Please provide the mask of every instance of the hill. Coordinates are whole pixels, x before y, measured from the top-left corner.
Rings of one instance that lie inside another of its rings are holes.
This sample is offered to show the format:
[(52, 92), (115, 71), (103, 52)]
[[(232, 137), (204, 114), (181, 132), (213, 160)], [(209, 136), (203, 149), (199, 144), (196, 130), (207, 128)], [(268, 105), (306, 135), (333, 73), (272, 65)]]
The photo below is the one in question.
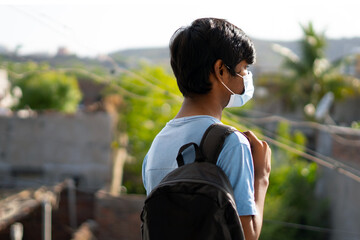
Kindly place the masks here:
[[(75, 55), (63, 56), (45, 56), (39, 55), (17, 56), (10, 52), (6, 52), (6, 50), (0, 46), (0, 59), (7, 61), (22, 62), (28, 61), (41, 62), (48, 62), (51, 66), (58, 67), (81, 67), (89, 69), (97, 69), (102, 68), (104, 72), (111, 72), (113, 68), (112, 62), (99, 56), (98, 58), (80, 58)], [(159, 47), (157, 48), (151, 48), (129, 49), (112, 52), (108, 54), (116, 61), (119, 66), (127, 68), (135, 68), (142, 62), (143, 62), (153, 65), (161, 65), (170, 71), (169, 56), (169, 52), (168, 47)], [(299, 41), (277, 41), (254, 39), (253, 40), (257, 53), (257, 61), (254, 67), (253, 71), (258, 73), (278, 71), (280, 70), (282, 59), (279, 55), (272, 50), (273, 44), (278, 44), (290, 49), (299, 55), (300, 51)], [(360, 37), (356, 38), (338, 39), (328, 39), (327, 44), (326, 56), (329, 60), (333, 61), (350, 54), (356, 53), (360, 53)]]
[[(273, 44), (278, 44), (290, 49), (299, 55), (300, 51), (299, 41), (276, 41), (253, 39), (254, 44), (257, 52), (257, 60), (256, 67), (258, 72), (267, 72), (277, 70), (280, 68), (282, 59), (279, 55), (272, 50)], [(152, 64), (169, 65), (169, 51), (167, 47), (162, 48), (153, 48), (129, 49), (110, 53), (110, 55), (116, 59), (129, 60), (132, 62), (141, 60)], [(347, 39), (328, 39), (328, 46), (326, 52), (326, 57), (332, 61), (356, 52), (360, 53), (360, 38), (349, 38)]]

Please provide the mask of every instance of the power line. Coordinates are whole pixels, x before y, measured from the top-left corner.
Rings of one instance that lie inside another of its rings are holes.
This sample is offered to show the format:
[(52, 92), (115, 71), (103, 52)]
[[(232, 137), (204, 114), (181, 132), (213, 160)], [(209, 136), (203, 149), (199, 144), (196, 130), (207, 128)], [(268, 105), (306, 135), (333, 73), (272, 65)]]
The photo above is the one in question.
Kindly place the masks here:
[(138, 74), (134, 71), (129, 70), (125, 68), (120, 67), (110, 56), (108, 56), (115, 69), (122, 73), (126, 73), (129, 75), (134, 77), (150, 87), (152, 87), (152, 90), (157, 90), (163, 93), (166, 93), (173, 98), (178, 101), (181, 101), (182, 99), (180, 96), (169, 91), (160, 87), (161, 86), (156, 85), (144, 77), (143, 77), (139, 74)]
[[(336, 165), (339, 164), (343, 164), (337, 160), (330, 157), (324, 155), (309, 148), (305, 146), (300, 145), (290, 140), (280, 136), (279, 135), (272, 132), (265, 128), (258, 125), (254, 123), (254, 118), (246, 118), (238, 116), (239, 118), (251, 125), (255, 126), (259, 128), (264, 132), (270, 135), (270, 136), (274, 136), (278, 139), (279, 139), (283, 142), (287, 142), (290, 147), (290, 145), (297, 146), (301, 149), (301, 148), (305, 148), (306, 152), (308, 152), (314, 155), (322, 158)], [(321, 127), (321, 124), (308, 122), (299, 122), (304, 125), (307, 124), (312, 127), (314, 125), (319, 128)], [(289, 122), (292, 126), (297, 124), (296, 123), (298, 122), (288, 120), (284, 118), (280, 117), (279, 117), (280, 121), (282, 121)], [(356, 143), (360, 142), (360, 141), (355, 139)], [(274, 116), (274, 117), (278, 117), (279, 116)]]
[[(354, 173), (346, 169), (348, 166), (334, 159), (322, 155), (310, 149), (305, 149), (313, 154), (320, 155), (321, 158), (312, 155), (292, 147), (289, 145), (295, 145), (297, 144), (286, 139), (289, 143), (287, 144), (276, 140), (263, 134), (261, 134), (264, 139), (270, 143), (286, 150), (297, 154), (307, 159), (315, 162), (323, 166), (336, 170), (341, 173), (344, 174), (353, 179), (360, 182), (360, 175), (357, 171)], [(266, 222), (274, 224), (279, 224), (286, 227), (296, 228), (305, 230), (329, 233), (336, 233), (349, 234), (359, 236), (359, 233), (353, 233), (335, 229), (324, 228), (313, 226), (273, 220), (263, 220)], [(122, 68), (109, 56), (114, 67), (122, 73), (126, 73), (138, 79), (154, 90), (170, 93), (171, 97), (173, 97), (175, 101), (181, 100), (181, 97), (166, 90), (151, 82), (147, 79), (134, 72), (124, 68)], [(149, 98), (132, 92), (118, 85), (113, 85), (124, 94), (137, 99), (149, 100)], [(39, 22), (46, 25), (53, 30), (61, 34), (64, 34), (42, 19), (28, 13), (15, 8), (19, 11), (33, 18)], [(301, 124), (333, 133), (333, 131), (324, 125), (306, 122)], [(259, 121), (267, 122), (271, 120), (279, 120), (272, 116), (271, 117), (263, 118)], [(338, 141), (345, 141), (342, 137), (335, 135)], [(355, 140), (350, 140), (349, 143), (359, 144), (359, 141)], [(54, 22), (56, 20), (44, 14), (42, 15)], [(251, 121), (247, 120), (247, 118), (236, 116), (246, 121), (251, 125)], [(67, 26), (62, 24), (62, 28), (71, 29)], [(269, 133), (271, 131), (261, 128), (265, 132)], [(260, 128), (257, 124), (252, 123), (252, 125)], [(282, 120), (290, 121), (290, 120), (283, 118)], [(70, 71), (74, 69), (63, 70), (66, 71)], [(109, 83), (109, 78), (105, 80)], [(105, 78), (100, 77), (103, 81)], [(290, 122), (295, 125), (293, 121)], [(99, 76), (95, 76), (99, 79)], [(252, 117), (250, 120), (254, 120)], [(275, 135), (273, 132), (271, 135)], [(350, 169), (354, 171), (356, 169)], [(233, 123), (235, 125), (239, 125), (234, 123)], [(61, 24), (59, 21), (58, 24)]]
[[(73, 29), (64, 24), (61, 23), (53, 18), (51, 18), (47, 15), (42, 13), (35, 13), (35, 14), (31, 12), (18, 7), (13, 5), (11, 5), (7, 7), (10, 7), (18, 12), (23, 14), (45, 26), (53, 31), (54, 31), (63, 36), (69, 38), (70, 36), (74, 37), (74, 32), (68, 34), (65, 32), (63, 32), (63, 30), (68, 31)], [(88, 49), (92, 51), (96, 51), (96, 49), (81, 41), (79, 41), (75, 38), (72, 38), (71, 41)], [(60, 24), (60, 28), (56, 27), (55, 25), (59, 25)], [(50, 22), (54, 23), (56, 24), (54, 25), (50, 24)], [(46, 19), (51, 21), (47, 21), (43, 18), (48, 18)]]
[(263, 115), (260, 117), (240, 117), (243, 119), (253, 122), (262, 123), (277, 122), (282, 121), (290, 123), (294, 126), (307, 127), (319, 130), (330, 133), (334, 137), (337, 142), (345, 144), (350, 145), (360, 146), (360, 140), (354, 140), (346, 139), (339, 135), (340, 134), (356, 133), (356, 135), (360, 136), (360, 130), (355, 129), (351, 129), (338, 126), (321, 124), (319, 123), (307, 121), (297, 121), (288, 119), (281, 116), (261, 113), (254, 110), (244, 110), (244, 112), (253, 113)]
[[(182, 99), (179, 95), (175, 94), (170, 91), (164, 89), (155, 84), (133, 71), (131, 71), (125, 68), (120, 67), (116, 61), (110, 56), (106, 55), (108, 59), (115, 69), (121, 73), (126, 73), (131, 76), (132, 76), (141, 81), (145, 84), (153, 88), (151, 89), (153, 90), (157, 89), (156, 90), (166, 94), (172, 97), (177, 101), (181, 101)], [(41, 13), (33, 14), (14, 6), (12, 6), (15, 10), (28, 16), (29, 17), (34, 19), (40, 23), (45, 25), (49, 28), (53, 30), (62, 35), (66, 34), (60, 31), (55, 27), (49, 24), (49, 22), (52, 22), (60, 26), (61, 29), (66, 30), (71, 30), (75, 32), (70, 26), (66, 25), (59, 21), (53, 18), (48, 16), (47, 14)], [(79, 43), (84, 46), (88, 47), (89, 49), (93, 50), (95, 49), (86, 45), (88, 44), (82, 44), (84, 43), (80, 41), (76, 41)], [(121, 91), (126, 94), (131, 95), (130, 92), (123, 88), (122, 87)], [(49, 21), (44, 21), (42, 18), (46, 17)], [(144, 97), (139, 97), (142, 98)]]
[[(297, 144), (287, 139), (281, 138), (289, 143), (287, 144), (283, 143), (276, 140), (261, 133), (260, 133), (266, 141), (286, 150), (297, 154), (307, 159), (315, 162), (323, 166), (336, 170), (341, 173), (355, 180), (360, 182), (360, 172), (352, 167), (348, 166), (341, 162), (332, 158), (323, 155), (310, 149), (305, 147), (307, 151), (312, 153), (313, 155), (304, 152), (290, 146), (290, 145), (297, 145)], [(129, 97), (133, 97), (142, 100), (150, 100), (151, 98), (139, 95), (117, 85), (113, 85), (118, 89), (124, 94), (128, 95)], [(229, 112), (225, 112), (226, 114), (239, 119), (245, 120), (249, 124), (257, 127), (258, 128), (262, 129), (262, 131), (270, 133), (271, 135), (275, 135), (275, 134), (257, 125), (252, 121), (246, 120), (246, 118), (235, 115)], [(136, 74), (134, 75), (138, 77), (147, 82), (147, 80)], [(167, 91), (159, 86), (157, 89), (163, 91)], [(83, 69), (82, 73), (90, 73)], [(232, 122), (233, 125), (239, 125), (239, 123)], [(134, 73), (127, 70), (126, 73)], [(321, 156), (321, 158), (314, 156), (315, 155)], [(288, 120), (284, 118), (280, 118), (283, 120)], [(151, 83), (149, 86), (154, 87)], [(173, 100), (178, 101), (178, 98)], [(78, 70), (76, 69), (69, 69), (72, 70)]]
[[(296, 154), (306, 159), (317, 163), (325, 167), (335, 170), (340, 173), (347, 176), (352, 179), (356, 181), (360, 182), (360, 171), (341, 162), (332, 158), (323, 155), (317, 152), (310, 150), (317, 155), (319, 155), (323, 157), (321, 158), (302, 151), (293, 147), (292, 147), (288, 144), (283, 143), (261, 133), (258, 134), (266, 141), (274, 145), (291, 152)], [(241, 117), (240, 117), (228, 112), (225, 113), (231, 116), (239, 118), (241, 119)], [(261, 129), (262, 128), (253, 123), (248, 123), (255, 126)], [(232, 124), (236, 126), (237, 124), (238, 123), (232, 121)], [(295, 146), (296, 144), (291, 141)]]
[[(263, 134), (261, 134), (265, 140), (279, 147), (297, 154), (307, 159), (318, 163), (319, 164), (335, 170), (355, 180), (360, 182), (360, 175), (359, 171), (351, 167), (350, 167), (339, 161), (322, 155), (319, 153), (309, 149), (306, 150), (323, 158), (317, 157), (299, 150), (290, 146), (289, 144), (285, 144)], [(181, 97), (166, 90), (154, 84), (145, 78), (134, 72), (119, 66), (114, 59), (108, 56), (110, 61), (113, 65), (115, 69), (128, 74), (135, 77), (144, 83), (152, 87), (152, 90), (156, 89), (167, 93), (177, 101), (181, 100)], [(58, 32), (58, 30), (51, 26), (46, 22), (30, 14), (23, 11), (27, 15), (46, 25), (52, 29)], [(132, 97), (142, 98), (138, 95), (134, 95), (129, 91), (119, 86), (120, 91)], [(319, 128), (324, 129), (324, 125), (317, 125), (314, 123), (310, 123), (310, 126), (315, 126)], [(64, 24), (60, 23), (60, 21), (56, 21), (56, 24), (61, 24), (63, 28), (65, 25), (67, 29), (72, 29)], [(359, 141), (355, 140), (346, 140), (354, 144), (359, 144)], [(44, 14), (42, 15), (50, 20), (50, 21), (55, 22), (53, 18), (48, 17), (48, 16)], [(250, 123), (248, 120), (248, 123), (260, 128), (262, 128), (251, 121)], [(272, 116), (267, 119), (263, 118), (262, 121), (268, 121), (275, 116)], [(344, 139), (338, 136), (337, 139), (344, 141)], [(234, 126), (239, 124), (233, 122)], [(291, 145), (296, 145), (293, 141)], [(14, 7), (16, 9), (21, 12), (19, 9)], [(236, 116), (240, 119), (242, 117)], [(232, 113), (226, 112), (228, 114)], [(246, 118), (242, 118), (243, 120)], [(308, 125), (309, 123), (305, 123)], [(327, 159), (325, 160), (321, 158)]]
[[(74, 33), (76, 33), (76, 31), (71, 27), (52, 17), (50, 17), (46, 14), (43, 13), (31, 14), (16, 7), (12, 7), (15, 9), (20, 12), (25, 14), (30, 17), (36, 20), (40, 23), (44, 24), (51, 29), (62, 35), (66, 34), (60, 31), (55, 27), (49, 24), (49, 22), (52, 22), (60, 26), (61, 29), (66, 30), (70, 30)], [(135, 72), (119, 66), (117, 62), (110, 56), (106, 55), (107, 59), (108, 59), (115, 69), (122, 73), (126, 73), (132, 76), (141, 81), (145, 84), (163, 92), (165, 91), (170, 95), (177, 99), (177, 100), (181, 100), (182, 99), (178, 95), (165, 90), (151, 82), (147, 79), (141, 76)], [(95, 48), (89, 46), (80, 41), (76, 41), (79, 43), (84, 46), (87, 46), (90, 50), (95, 50)], [(41, 17), (45, 17), (49, 21), (44, 21)]]
[(351, 232), (343, 230), (326, 228), (309, 225), (300, 224), (281, 221), (275, 220), (264, 219), (265, 224), (266, 223), (282, 225), (282, 226), (287, 227), (305, 230), (312, 231), (327, 233), (332, 233), (345, 234), (349, 235), (360, 236), (360, 233), (356, 232)]
[[(73, 68), (59, 68), (57, 69), (51, 69), (60, 72), (77, 72), (85, 74), (90, 77), (94, 78), (97, 80), (101, 80), (102, 82), (111, 83), (111, 80), (101, 76), (99, 76), (95, 74), (83, 69)], [(147, 101), (152, 100), (150, 97), (139, 95), (128, 90), (118, 85), (113, 85), (114, 88), (118, 89), (121, 93), (130, 97), (134, 97), (134, 98)], [(15, 77), (15, 78), (20, 79), (28, 75), (36, 73), (42, 73), (50, 71), (48, 69), (46, 70), (40, 70), (30, 71), (23, 73), (19, 74), (8, 70), (7, 71)]]

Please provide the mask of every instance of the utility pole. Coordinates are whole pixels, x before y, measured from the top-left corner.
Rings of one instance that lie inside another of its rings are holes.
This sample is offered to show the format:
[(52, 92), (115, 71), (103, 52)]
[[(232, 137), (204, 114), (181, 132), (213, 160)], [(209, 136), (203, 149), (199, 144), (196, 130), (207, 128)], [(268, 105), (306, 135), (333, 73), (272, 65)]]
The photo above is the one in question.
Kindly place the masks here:
[(20, 223), (18, 222), (11, 225), (11, 227), (10, 232), (11, 230), (10, 236), (11, 234), (11, 240), (22, 240), (23, 236), (23, 225)]
[(51, 234), (52, 216), (52, 206), (50, 201), (50, 197), (49, 193), (46, 193), (45, 192), (44, 197), (42, 204), (43, 210), (43, 215), (42, 219), (43, 223), (43, 240), (51, 240)]

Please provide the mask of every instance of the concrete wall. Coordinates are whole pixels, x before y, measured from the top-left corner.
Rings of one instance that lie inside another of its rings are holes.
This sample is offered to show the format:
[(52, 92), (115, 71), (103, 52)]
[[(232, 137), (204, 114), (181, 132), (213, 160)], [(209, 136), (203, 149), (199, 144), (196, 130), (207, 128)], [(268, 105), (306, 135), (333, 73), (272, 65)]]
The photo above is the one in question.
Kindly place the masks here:
[(66, 115), (55, 113), (42, 114), (36, 117), (32, 117), (24, 119), (16, 117), (0, 117), (0, 186), (10, 187), (39, 185), (42, 184), (53, 184), (59, 182), (68, 177), (74, 178), (80, 188), (98, 189), (109, 183), (111, 175), (111, 155), (112, 125), (110, 116), (106, 113), (102, 112), (88, 114)]
[(360, 109), (359, 105), (360, 101), (360, 97), (350, 97), (346, 99), (341, 101), (336, 102), (335, 105), (330, 113), (331, 117), (339, 124), (345, 124), (349, 125), (350, 124), (354, 121), (360, 121)]
[[(334, 169), (320, 167), (320, 178), (317, 184), (317, 192), (320, 196), (325, 197), (329, 200), (331, 215), (332, 230), (333, 228), (334, 230), (331, 235), (331, 240), (360, 240), (360, 210), (359, 206), (360, 200), (360, 182), (352, 179), (338, 172)], [(329, 129), (332, 132), (326, 131), (319, 131), (317, 139), (317, 152), (335, 159), (355, 168), (360, 170), (360, 131), (337, 127)]]

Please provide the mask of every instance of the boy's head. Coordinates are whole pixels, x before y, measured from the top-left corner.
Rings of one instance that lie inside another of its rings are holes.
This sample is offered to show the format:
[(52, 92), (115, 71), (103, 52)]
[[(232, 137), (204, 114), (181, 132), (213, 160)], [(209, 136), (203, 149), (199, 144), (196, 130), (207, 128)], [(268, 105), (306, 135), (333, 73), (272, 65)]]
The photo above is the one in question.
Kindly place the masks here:
[(229, 68), (232, 75), (236, 74), (234, 70), (235, 66), (243, 60), (250, 64), (255, 63), (255, 49), (252, 42), (241, 29), (223, 19), (209, 18), (202, 18), (194, 21), (190, 26), (178, 29), (174, 34), (170, 42), (171, 65), (177, 81), (180, 90), (185, 97), (190, 97), (195, 94), (207, 94), (211, 89), (211, 83), (209, 80), (210, 73), (214, 73), (214, 64), (220, 58)]

